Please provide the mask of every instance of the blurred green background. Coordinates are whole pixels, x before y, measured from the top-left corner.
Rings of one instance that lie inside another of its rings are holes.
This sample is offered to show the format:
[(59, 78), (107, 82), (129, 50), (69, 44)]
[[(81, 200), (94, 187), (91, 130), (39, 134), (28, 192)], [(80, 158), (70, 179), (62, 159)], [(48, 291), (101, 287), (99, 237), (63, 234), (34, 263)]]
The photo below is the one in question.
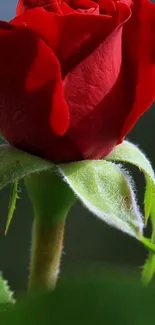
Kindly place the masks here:
[[(116, 230), (109, 227), (91, 214), (78, 203), (72, 209), (68, 217), (66, 227), (63, 257), (62, 258), (61, 275), (72, 274), (72, 277), (79, 270), (83, 272), (91, 273), (94, 268), (96, 273), (100, 274), (108, 268), (113, 269), (120, 268), (122, 272), (130, 274), (134, 271), (140, 272), (140, 269), (143, 264), (147, 254), (146, 250), (135, 239), (131, 238)], [(28, 199), (26, 192), (21, 182), (20, 189), (20, 199), (17, 203), (17, 208), (10, 228), (7, 237), (4, 236), (4, 229), (7, 213), (9, 193), (9, 187), (0, 192), (0, 268), (3, 272), (4, 276), (8, 279), (12, 289), (21, 290), (25, 289), (28, 275), (29, 259), (31, 239), (31, 230), (33, 218), (32, 209), (31, 205)], [(155, 133), (154, 125), (155, 117), (155, 107), (152, 107), (139, 121), (127, 139), (140, 146), (150, 159), (155, 169), (155, 155), (154, 151)], [(0, 20), (8, 20), (13, 17), (15, 8), (16, 0), (0, 0)], [(134, 176), (138, 190), (137, 193), (142, 210), (143, 208), (144, 178), (142, 174), (133, 168), (131, 170)]]

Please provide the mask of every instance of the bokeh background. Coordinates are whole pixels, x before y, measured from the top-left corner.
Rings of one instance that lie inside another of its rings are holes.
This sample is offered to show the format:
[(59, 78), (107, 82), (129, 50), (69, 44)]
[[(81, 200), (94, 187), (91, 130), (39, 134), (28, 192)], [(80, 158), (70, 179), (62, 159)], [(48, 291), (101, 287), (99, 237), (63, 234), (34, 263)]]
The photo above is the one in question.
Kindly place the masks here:
[[(116, 268), (122, 272), (130, 274), (135, 271), (140, 273), (140, 269), (147, 255), (146, 251), (138, 241), (116, 230), (111, 228), (84, 209), (80, 203), (77, 203), (72, 209), (68, 217), (66, 227), (64, 247), (64, 251), (62, 259), (61, 275), (69, 274), (73, 275), (79, 271), (88, 272), (94, 271), (101, 273), (108, 269), (115, 270)], [(0, 268), (3, 272), (4, 276), (8, 279), (12, 289), (20, 290), (24, 290), (26, 287), (28, 272), (31, 237), (31, 231), (33, 219), (32, 207), (28, 199), (27, 194), (21, 182), (20, 191), (20, 200), (18, 200), (15, 214), (7, 236), (4, 236), (4, 230), (7, 214), (9, 194), (9, 187), (0, 192)], [(129, 136), (128, 139), (134, 143), (139, 145), (147, 155), (155, 168), (155, 154), (154, 150), (155, 140), (155, 107), (152, 107), (139, 121)], [(14, 15), (17, 0), (0, 0), (0, 20), (10, 20)], [(130, 169), (133, 174), (137, 187), (137, 193), (141, 209), (143, 209), (144, 178), (142, 174), (134, 168)]]

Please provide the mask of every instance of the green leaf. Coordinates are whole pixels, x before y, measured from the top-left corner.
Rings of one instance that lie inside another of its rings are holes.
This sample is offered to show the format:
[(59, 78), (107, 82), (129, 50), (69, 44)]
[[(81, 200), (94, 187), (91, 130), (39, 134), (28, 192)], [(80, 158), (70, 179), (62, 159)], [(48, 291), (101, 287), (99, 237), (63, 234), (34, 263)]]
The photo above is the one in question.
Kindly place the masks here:
[(51, 292), (43, 293), (33, 297), (29, 296), (13, 306), (7, 313), (0, 313), (0, 324), (5, 325), (49, 325), (53, 324), (60, 325), (64, 324), (71, 325), (112, 325), (116, 324), (121, 325), (153, 325), (155, 317), (154, 314), (155, 288), (154, 284), (149, 287), (144, 289), (140, 283), (138, 277), (127, 276), (125, 270), (119, 270), (119, 274), (115, 269), (105, 271), (103, 269), (103, 276), (101, 279), (101, 272), (95, 273), (90, 277), (90, 269), (89, 269), (85, 276), (74, 276), (74, 279), (70, 277), (66, 280), (60, 281), (55, 292)]
[(127, 141), (125, 141), (120, 145), (116, 146), (114, 150), (105, 158), (107, 161), (111, 161), (128, 163), (132, 164), (136, 166), (144, 173), (146, 181), (146, 186), (144, 200), (144, 205), (145, 223), (147, 224), (148, 219), (151, 211), (152, 201), (155, 195), (155, 175), (152, 167), (150, 162), (146, 157), (143, 152), (140, 151), (138, 147), (131, 143)]
[[(145, 285), (147, 285), (152, 279), (155, 273), (155, 253), (154, 253), (150, 251), (147, 259), (143, 267), (142, 272), (141, 279), (142, 277), (142, 283)], [(153, 200), (153, 202), (151, 210), (151, 218), (153, 229), (153, 230), (151, 238), (151, 243), (154, 244), (155, 244), (155, 200)]]
[(142, 233), (143, 225), (142, 218), (137, 205), (131, 178), (121, 167), (105, 160), (94, 160), (92, 161), (87, 161), (64, 164), (60, 166), (60, 171), (63, 175), (65, 180), (70, 186), (77, 196), (90, 211), (110, 225), (115, 227), (139, 239), (139, 234)]
[(153, 252), (149, 252), (149, 255), (143, 267), (142, 272), (141, 279), (142, 277), (142, 282), (144, 285), (148, 285), (149, 283), (152, 279), (154, 275), (155, 271), (155, 254)]
[(8, 210), (7, 222), (6, 223), (5, 234), (7, 234), (10, 224), (12, 220), (13, 216), (16, 206), (16, 201), (18, 197), (18, 181), (15, 181), (11, 186), (10, 198)]
[(2, 275), (0, 275), (0, 304), (12, 303), (16, 302), (15, 301), (13, 297), (13, 293), (14, 292), (10, 291), (9, 285), (8, 287), (8, 283), (7, 281), (3, 279)]
[(1, 145), (0, 148), (0, 189), (1, 189), (10, 183), (13, 183), (33, 173), (44, 171), (54, 168), (56, 166), (51, 162), (47, 161), (40, 158), (14, 148), (9, 146), (10, 145)]
[(144, 235), (139, 234), (139, 239), (144, 246), (151, 252), (155, 253), (155, 243), (154, 245), (150, 239), (143, 236)]

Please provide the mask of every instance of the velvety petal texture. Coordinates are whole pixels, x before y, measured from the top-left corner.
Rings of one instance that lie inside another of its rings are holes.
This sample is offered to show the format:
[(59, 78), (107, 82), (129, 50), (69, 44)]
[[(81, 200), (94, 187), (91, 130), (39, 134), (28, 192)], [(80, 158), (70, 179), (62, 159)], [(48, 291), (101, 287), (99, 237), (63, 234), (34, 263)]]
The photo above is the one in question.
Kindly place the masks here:
[(14, 146), (55, 162), (72, 161), (86, 159), (95, 159), (104, 157), (120, 142), (133, 126), (142, 113), (149, 108), (155, 98), (155, 50), (155, 5), (147, 0), (134, 0), (132, 4), (130, 0), (119, 1), (111, 0), (68, 0), (64, 1), (52, 0), (19, 0), (17, 7), (17, 15), (10, 23), (0, 22), (0, 42), (1, 46), (0, 59), (0, 129), (8, 141)]
[(126, 92), (128, 107), (128, 113), (124, 124), (122, 128), (120, 138), (118, 142), (121, 142), (124, 137), (132, 128), (138, 119), (151, 105), (154, 100), (155, 96), (155, 5), (151, 2), (147, 0), (135, 0), (132, 9), (132, 14), (131, 18), (128, 22), (124, 27), (123, 34), (123, 64), (125, 79)]

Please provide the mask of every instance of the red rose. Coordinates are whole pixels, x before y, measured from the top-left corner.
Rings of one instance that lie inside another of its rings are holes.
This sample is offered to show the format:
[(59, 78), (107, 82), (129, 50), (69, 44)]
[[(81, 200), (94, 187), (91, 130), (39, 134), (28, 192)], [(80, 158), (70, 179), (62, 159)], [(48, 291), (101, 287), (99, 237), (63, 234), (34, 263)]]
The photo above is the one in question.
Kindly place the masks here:
[(60, 2), (53, 0), (21, 0), (17, 8), (17, 16), (9, 23), (0, 22), (0, 128), (5, 137), (12, 145), (42, 157), (56, 162), (98, 158), (104, 157), (120, 142), (133, 126), (138, 118), (148, 109), (154, 99), (155, 93), (155, 5), (147, 0), (134, 0), (134, 4), (126, 0), (121, 1), (101, 0), (94, 2), (90, 0), (68, 0)]

